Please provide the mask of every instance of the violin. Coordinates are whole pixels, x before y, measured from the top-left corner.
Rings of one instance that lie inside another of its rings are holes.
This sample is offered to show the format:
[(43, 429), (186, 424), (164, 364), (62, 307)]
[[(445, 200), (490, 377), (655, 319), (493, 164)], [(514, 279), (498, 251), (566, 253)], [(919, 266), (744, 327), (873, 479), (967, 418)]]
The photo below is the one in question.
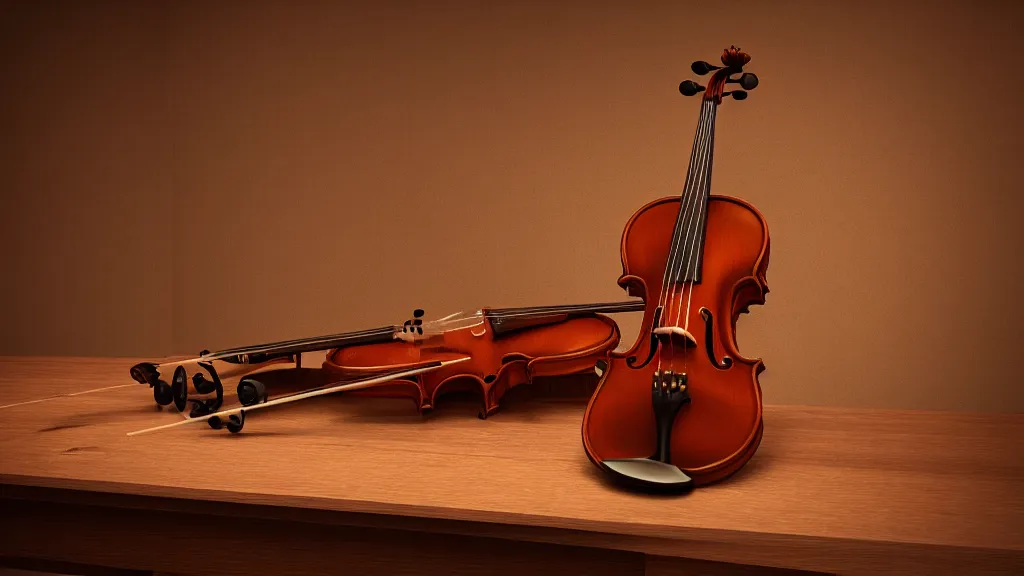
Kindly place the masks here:
[[(761, 389), (757, 376), (765, 369), (762, 360), (742, 357), (736, 341), (736, 322), (740, 313), (748, 313), (750, 305), (763, 305), (768, 289), (766, 278), (770, 244), (766, 220), (754, 206), (738, 198), (710, 195), (717, 110), (727, 95), (740, 102), (759, 84), (756, 75), (742, 70), (751, 57), (734, 46), (722, 52), (720, 67), (700, 60), (690, 66), (700, 76), (712, 73), (706, 87), (687, 79), (678, 88), (685, 97), (704, 92), (683, 194), (656, 200), (638, 209), (626, 223), (621, 239), (622, 274), (617, 284), (646, 302), (639, 336), (628, 352), (613, 352), (595, 367), (600, 379), (583, 415), (582, 434), (584, 450), (592, 463), (614, 480), (632, 488), (655, 491), (683, 491), (722, 480), (739, 470), (756, 452), (763, 434)], [(739, 89), (725, 91), (729, 84), (739, 84)]]
[[(603, 314), (644, 310), (642, 300), (620, 302), (517, 308), (485, 308), (469, 314), (457, 313), (435, 320), (423, 321), (424, 311), (418, 308), (404, 324), (351, 332), (227, 349), (215, 352), (204, 351), (197, 357), (160, 363), (142, 362), (129, 369), (132, 379), (153, 389), (154, 400), (161, 406), (173, 405), (182, 414), (191, 402), (188, 418), (236, 433), (242, 431), (245, 411), (337, 392), (369, 396), (413, 399), (421, 413), (432, 409), (442, 393), (478, 389), (482, 399), (481, 419), (495, 413), (505, 392), (538, 376), (555, 376), (589, 372), (597, 361), (620, 344), (618, 324)], [(328, 382), (315, 390), (268, 401), (267, 379), (256, 372), (284, 363), (300, 371), (302, 352), (327, 351), (320, 379)], [(225, 395), (222, 376), (242, 376), (235, 389), (241, 408), (222, 409)], [(189, 377), (186, 366), (197, 365), (204, 370)], [(161, 371), (174, 368), (170, 384), (164, 380)], [(214, 362), (228, 364), (228, 371), (218, 371)], [(132, 434), (171, 427), (166, 425)]]
[[(588, 373), (597, 362), (618, 346), (621, 337), (617, 325), (606, 313), (643, 311), (645, 303), (637, 301), (520, 308), (485, 308), (470, 314), (456, 314), (436, 321), (434, 335), (394, 341), (340, 346), (328, 353), (323, 365), (325, 371), (340, 378), (361, 378), (397, 370), (411, 369), (428, 363), (466, 358), (467, 362), (422, 374), (413, 379), (397, 379), (374, 388), (359, 390), (355, 395), (411, 399), (421, 413), (433, 409), (441, 395), (452, 392), (474, 390), (479, 392), (483, 405), (477, 417), (485, 419), (499, 410), (499, 404), (506, 391), (539, 377)], [(414, 323), (410, 328), (420, 334), (422, 327)]]

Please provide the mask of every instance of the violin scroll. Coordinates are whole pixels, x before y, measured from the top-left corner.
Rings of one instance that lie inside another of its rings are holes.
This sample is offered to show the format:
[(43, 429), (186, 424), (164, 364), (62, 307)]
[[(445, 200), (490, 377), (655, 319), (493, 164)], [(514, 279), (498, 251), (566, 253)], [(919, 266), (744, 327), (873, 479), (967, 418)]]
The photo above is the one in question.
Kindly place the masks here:
[(425, 313), (423, 309), (415, 309), (413, 315), (413, 319), (406, 321), (403, 325), (402, 330), (403, 334), (410, 334), (417, 335), (415, 334), (423, 335), (422, 323), (423, 324), (422, 318)]
[[(188, 393), (188, 379), (186, 370), (184, 366), (178, 365), (175, 370), (172, 377), (171, 392), (174, 405), (179, 412), (183, 412), (189, 402)], [(219, 396), (223, 399), (223, 390), (216, 372), (210, 363), (199, 363), (199, 365), (210, 372), (214, 380), (208, 379), (200, 373), (194, 374), (192, 378), (193, 386), (198, 394), (204, 395), (217, 393), (218, 388), (220, 389)], [(201, 411), (209, 408), (211, 412), (216, 410), (220, 405), (205, 404), (210, 401), (196, 400), (190, 400), (194, 403), (193, 412)], [(201, 403), (204, 408), (197, 408)]]
[[(423, 309), (416, 309), (413, 313), (413, 318), (405, 321), (401, 328), (401, 331), (395, 335), (397, 339), (410, 343), (423, 340), (436, 332), (436, 328), (431, 327), (430, 323), (424, 324), (423, 317), (425, 313)], [(425, 324), (429, 330), (426, 334), (424, 331)]]
[[(701, 92), (705, 92), (705, 99), (715, 99), (716, 103), (720, 103), (723, 97), (729, 96), (738, 101), (745, 100), (748, 96), (748, 92), (756, 88), (759, 84), (759, 79), (755, 74), (743, 71), (743, 67), (751, 60), (750, 56), (733, 45), (722, 53), (721, 60), (724, 66), (717, 66), (704, 61), (696, 61), (691, 64), (691, 70), (696, 74), (702, 76), (715, 72), (709, 82), (710, 89), (691, 80), (684, 80), (679, 87), (680, 93), (686, 96), (693, 96)], [(738, 84), (742, 89), (725, 92), (722, 89), (725, 84)], [(731, 78), (735, 74), (740, 74), (739, 78)]]
[(751, 59), (749, 55), (745, 53), (739, 48), (731, 44), (730, 48), (724, 50), (720, 61), (728, 68), (742, 69)]

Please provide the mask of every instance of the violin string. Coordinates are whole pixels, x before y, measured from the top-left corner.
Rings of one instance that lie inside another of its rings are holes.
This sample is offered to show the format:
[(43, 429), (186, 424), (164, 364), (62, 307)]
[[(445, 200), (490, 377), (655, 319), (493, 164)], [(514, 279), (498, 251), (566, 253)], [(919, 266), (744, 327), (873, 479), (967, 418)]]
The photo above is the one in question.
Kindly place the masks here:
[[(703, 168), (707, 150), (707, 145), (710, 134), (710, 124), (711, 110), (705, 102), (702, 106), (701, 123), (701, 138), (697, 152), (697, 161), (693, 170), (693, 177), (687, 199), (687, 215), (685, 219), (684, 234), (682, 242), (683, 251), (682, 256), (686, 256), (687, 261), (692, 259), (692, 254), (685, 249), (694, 226), (701, 197), (701, 187), (700, 178), (703, 173)], [(668, 319), (673, 326), (679, 323), (678, 312), (676, 318), (672, 320), (672, 304), (678, 298), (681, 302), (682, 292), (685, 288), (689, 271), (689, 262), (683, 274), (683, 286), (678, 295), (675, 289), (672, 290), (671, 298), (667, 305)], [(681, 268), (683, 258), (679, 258)]]
[(659, 299), (659, 307), (667, 306), (669, 287), (674, 283), (671, 279), (675, 272), (678, 258), (678, 249), (689, 198), (689, 193), (691, 189), (694, 175), (694, 168), (696, 164), (701, 135), (703, 127), (704, 110), (702, 108), (699, 120), (698, 128), (695, 132), (690, 161), (688, 167), (686, 181), (684, 185), (680, 214), (675, 226), (668, 258), (663, 276), (663, 280), (661, 292)]
[(697, 205), (697, 191), (699, 183), (698, 179), (700, 162), (703, 157), (707, 134), (706, 128), (708, 111), (706, 106), (702, 106), (698, 135), (698, 139), (695, 145), (694, 163), (691, 167), (685, 199), (685, 204), (681, 220), (679, 252), (673, 262), (672, 275), (673, 280), (666, 305), (665, 318), (670, 326), (676, 323), (672, 316), (672, 305), (677, 296), (674, 285), (678, 278), (682, 264), (686, 255), (684, 248), (691, 228), (694, 215)]
[[(696, 206), (696, 197), (695, 190), (698, 184), (697, 173), (702, 156), (702, 152), (706, 145), (708, 118), (708, 106), (701, 106), (700, 113), (700, 121), (694, 143), (693, 158), (687, 178), (686, 193), (684, 197), (685, 204), (682, 210), (679, 234), (679, 251), (685, 246), (685, 241), (692, 223), (693, 213)], [(675, 324), (672, 318), (672, 305), (676, 297), (675, 287), (685, 254), (684, 250), (682, 254), (678, 252), (673, 256), (671, 280), (666, 289), (669, 293), (666, 303), (665, 318), (670, 326)]]
[[(663, 279), (662, 296), (658, 301), (663, 310), (662, 325), (674, 325), (671, 318), (672, 304), (675, 298), (678, 268), (682, 262), (684, 254), (679, 254), (677, 249), (685, 243), (684, 231), (689, 229), (696, 202), (695, 186), (697, 182), (696, 173), (699, 161), (702, 157), (707, 135), (707, 118), (708, 110), (707, 106), (702, 104), (698, 127), (695, 135), (690, 164), (680, 212), (674, 235), (673, 247), (671, 251), (665, 278)], [(674, 338), (669, 338), (669, 352), (670, 358), (675, 358), (674, 343)], [(662, 355), (659, 353), (658, 371), (662, 371)]]
[[(688, 291), (686, 313), (683, 319), (683, 328), (688, 331), (689, 315), (694, 282), (700, 258), (700, 253), (698, 249), (698, 238), (701, 234), (707, 193), (710, 185), (711, 171), (710, 163), (713, 153), (713, 146), (715, 114), (715, 108), (713, 100), (709, 100), (708, 136), (702, 154), (703, 160), (701, 164), (696, 197), (700, 207), (695, 222), (691, 225), (693, 236), (689, 240), (690, 248), (685, 276), (689, 280), (683, 290)], [(677, 314), (677, 323), (679, 322), (682, 311), (682, 298), (680, 298)]]
[[(686, 226), (686, 235), (683, 241), (683, 247), (687, 246), (689, 238), (694, 229), (699, 223), (699, 218), (702, 195), (701, 179), (705, 163), (710, 135), (710, 121), (712, 112), (706, 101), (702, 105), (702, 137), (698, 154), (699, 161), (695, 171), (693, 183), (688, 204), (689, 215)], [(687, 286), (692, 284), (690, 276), (690, 265), (693, 255), (691, 251), (684, 249), (684, 254), (687, 259), (687, 265), (682, 276), (682, 285), (678, 294), (673, 289), (673, 301), (670, 301), (668, 313), (670, 320), (672, 317), (672, 303), (678, 298), (681, 307), (682, 297), (682, 292), (686, 290)], [(672, 358), (675, 359), (675, 338), (671, 338), (670, 342)], [(672, 322), (673, 327), (679, 325), (679, 312), (677, 308), (675, 318)], [(683, 373), (686, 369), (686, 357), (684, 345)]]
[[(714, 148), (714, 126), (716, 118), (717, 108), (716, 100), (712, 98), (707, 101), (710, 110), (708, 146), (704, 152), (705, 158), (702, 169), (701, 200), (701, 211), (697, 221), (694, 234), (695, 248), (692, 252), (687, 265), (687, 276), (691, 278), (688, 287), (687, 304), (685, 314), (684, 330), (688, 332), (688, 328), (697, 267), (701, 260), (700, 255), (703, 248), (703, 235), (706, 219), (704, 211), (705, 207), (708, 203), (708, 194), (710, 190)], [(683, 372), (687, 372), (689, 355), (684, 353), (683, 358)], [(697, 238), (699, 233), (701, 237), (698, 242)], [(692, 264), (693, 270), (689, 270)]]

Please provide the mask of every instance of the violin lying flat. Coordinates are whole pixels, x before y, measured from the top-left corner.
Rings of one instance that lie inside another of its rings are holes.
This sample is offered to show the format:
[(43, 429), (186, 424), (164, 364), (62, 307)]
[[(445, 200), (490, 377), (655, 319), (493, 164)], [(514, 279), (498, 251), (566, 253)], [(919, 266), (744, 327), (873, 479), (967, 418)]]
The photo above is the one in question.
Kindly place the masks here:
[[(617, 323), (603, 314), (644, 310), (642, 300), (621, 302), (503, 309), (486, 308), (467, 315), (460, 313), (424, 322), (421, 309), (402, 325), (229, 349), (212, 353), (205, 351), (197, 357), (163, 363), (141, 362), (130, 369), (132, 379), (153, 389), (154, 400), (161, 405), (172, 405), (183, 414), (190, 403), (189, 419), (234, 432), (242, 431), (245, 411), (342, 391), (357, 395), (412, 399), (421, 412), (434, 408), (441, 394), (475, 388), (482, 398), (481, 419), (495, 413), (505, 392), (538, 376), (555, 376), (586, 373), (621, 342)], [(265, 380), (253, 372), (284, 363), (301, 369), (301, 353), (327, 350), (322, 369), (329, 383), (314, 390), (269, 401)], [(222, 410), (225, 389), (214, 361), (229, 364), (231, 375), (242, 375), (235, 390), (241, 407)], [(189, 377), (185, 366), (197, 365), (204, 370)], [(160, 371), (174, 368), (170, 384), (164, 380)], [(168, 424), (142, 432), (172, 427)]]
[[(756, 208), (741, 199), (710, 195), (716, 115), (725, 95), (741, 101), (759, 84), (756, 75), (742, 72), (750, 57), (733, 46), (721, 55), (722, 67), (698, 60), (691, 68), (698, 75), (712, 74), (705, 88), (690, 80), (680, 83), (681, 94), (688, 96), (704, 93), (684, 190), (681, 196), (658, 199), (639, 209), (626, 223), (621, 242), (622, 274), (617, 283), (646, 302), (638, 341), (625, 353), (611, 353), (598, 367), (599, 383), (585, 411), (581, 434), (586, 455), (598, 468), (627, 485), (646, 490), (686, 490), (723, 479), (741, 468), (756, 452), (762, 435), (762, 401), (758, 375), (765, 369), (761, 360), (744, 358), (736, 346), (735, 320), (752, 305), (765, 303), (770, 242), (766, 221)], [(724, 90), (732, 83), (743, 89)]]

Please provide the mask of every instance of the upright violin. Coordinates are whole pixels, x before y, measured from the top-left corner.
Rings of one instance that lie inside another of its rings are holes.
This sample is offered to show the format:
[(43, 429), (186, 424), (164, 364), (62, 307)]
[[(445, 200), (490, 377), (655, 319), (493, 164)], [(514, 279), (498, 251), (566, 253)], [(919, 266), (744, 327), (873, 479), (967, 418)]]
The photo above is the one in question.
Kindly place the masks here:
[[(761, 360), (742, 357), (734, 335), (739, 314), (765, 302), (770, 243), (767, 223), (761, 213), (749, 203), (733, 197), (710, 195), (717, 110), (727, 96), (743, 101), (758, 84), (757, 76), (742, 70), (751, 57), (734, 46), (722, 52), (722, 67), (702, 61), (693, 62), (691, 70), (701, 76), (712, 73), (706, 87), (687, 79), (679, 85), (684, 97), (704, 92), (684, 189), (681, 196), (658, 199), (640, 208), (626, 223), (621, 242), (622, 273), (617, 284), (646, 302), (638, 341), (625, 353), (613, 353), (596, 367), (600, 379), (585, 411), (582, 429), (583, 446), (590, 461), (613, 478), (637, 489), (680, 491), (722, 480), (744, 466), (757, 450), (763, 433), (761, 388), (757, 376), (765, 369)], [(736, 84), (740, 87), (727, 92), (725, 87)]]

